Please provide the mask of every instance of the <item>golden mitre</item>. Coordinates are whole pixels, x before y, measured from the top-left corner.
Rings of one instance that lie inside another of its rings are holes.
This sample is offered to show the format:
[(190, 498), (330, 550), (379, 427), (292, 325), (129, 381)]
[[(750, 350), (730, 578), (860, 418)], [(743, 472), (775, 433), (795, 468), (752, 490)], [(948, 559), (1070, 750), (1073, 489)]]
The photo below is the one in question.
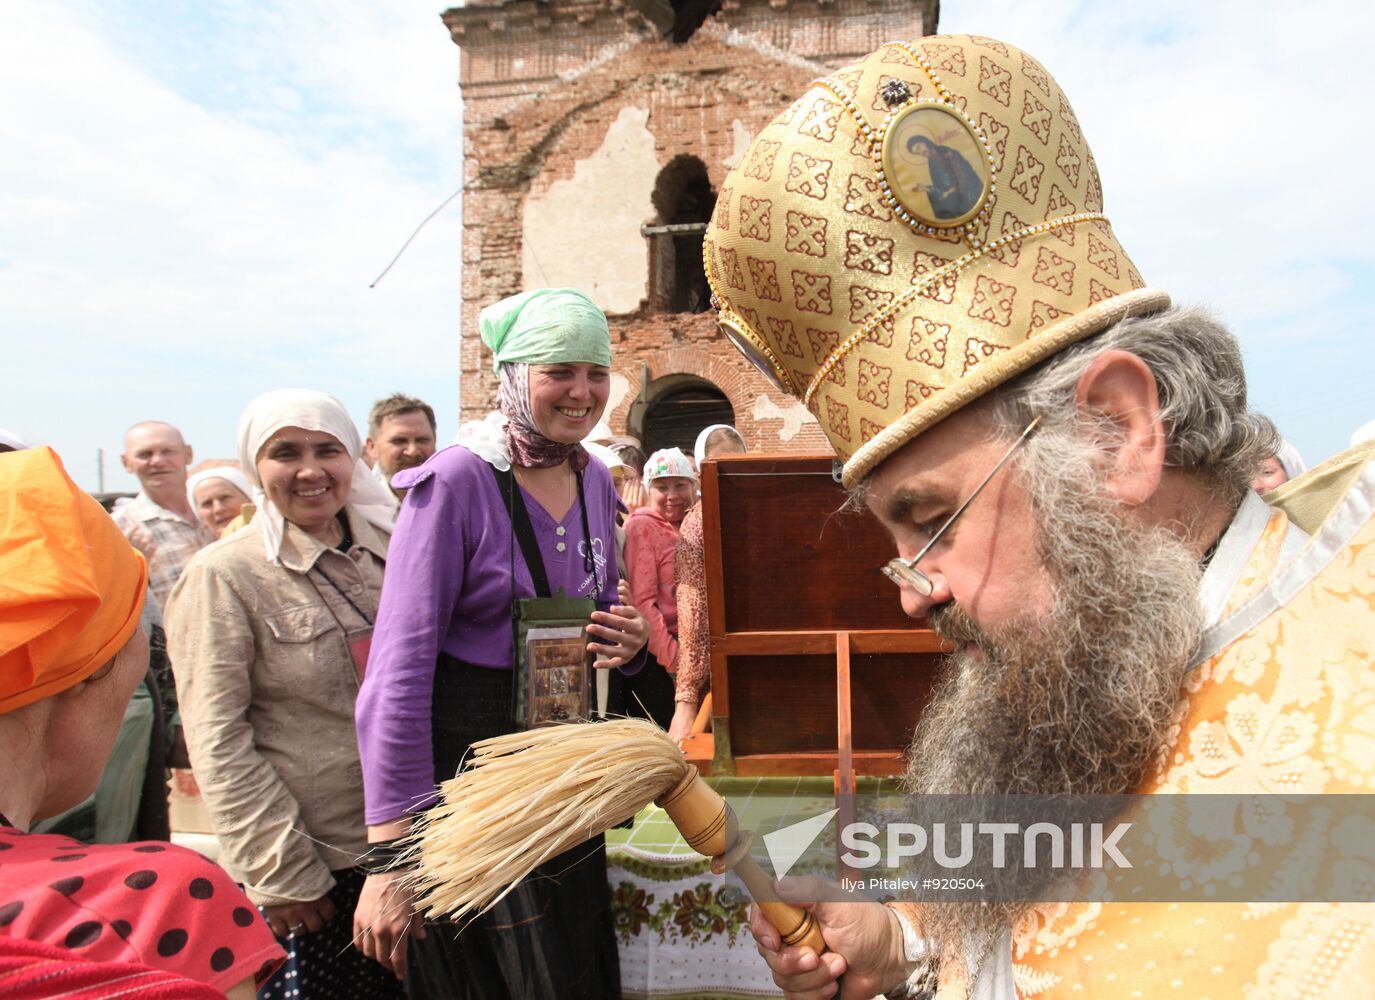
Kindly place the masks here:
[(1168, 307), (1167, 293), (1147, 288), (1102, 213), (1102, 190), (1094, 159), (1066, 97), (1038, 61), (1010, 45), (980, 36), (932, 36), (908, 43), (894, 42), (823, 79), (759, 133), (724, 181), (704, 242), (704, 263), (724, 332), (776, 385), (805, 402), (844, 462), (843, 483), (852, 488), (886, 457), (927, 427), (1062, 348), (1129, 316)]

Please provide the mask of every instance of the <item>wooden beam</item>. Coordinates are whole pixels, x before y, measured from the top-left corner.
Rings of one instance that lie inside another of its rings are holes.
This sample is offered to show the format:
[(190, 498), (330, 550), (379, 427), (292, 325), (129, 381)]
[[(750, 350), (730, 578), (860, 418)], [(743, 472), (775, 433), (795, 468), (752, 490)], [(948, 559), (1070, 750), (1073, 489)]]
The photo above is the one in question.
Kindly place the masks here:
[(839, 781), (836, 794), (853, 796), (853, 737), (851, 712), (850, 633), (846, 631), (835, 632), (837, 721)]
[(718, 464), (708, 459), (699, 469), (702, 511), (704, 546), (703, 556), (706, 574), (706, 592), (711, 672), (711, 684), (708, 697), (711, 701), (712, 735), (712, 754), (711, 773), (721, 775), (735, 775), (734, 757), (730, 739), (728, 667), (726, 650), (718, 637), (724, 632), (726, 609), (722, 551)]
[[(834, 774), (835, 794), (838, 811), (837, 830), (843, 829), (856, 821), (856, 814), (850, 659), (851, 655), (851, 633), (839, 630), (835, 635), (838, 757), (838, 767)], [(853, 878), (854, 874), (841, 860), (841, 841), (837, 838), (836, 849), (837, 871), (846, 878)]]
[(698, 735), (706, 732), (711, 721), (712, 713), (713, 697), (710, 690), (705, 695), (697, 713), (690, 731), (691, 735)]
[[(749, 754), (734, 756), (734, 774), (743, 777), (786, 777), (807, 776), (832, 777), (839, 766), (838, 754), (833, 752), (802, 752), (773, 754)], [(853, 769), (857, 777), (900, 777), (905, 771), (905, 759), (902, 753), (879, 751), (854, 751), (852, 757)]]
[[(748, 655), (829, 654), (834, 652), (836, 631), (800, 631), (766, 631), (727, 633), (713, 638), (713, 691), (716, 683), (715, 653), (719, 650), (723, 656)], [(852, 652), (856, 654), (927, 653), (950, 652), (952, 647), (942, 642), (930, 629), (913, 628), (909, 630), (850, 631)], [(725, 710), (718, 707), (718, 713)]]

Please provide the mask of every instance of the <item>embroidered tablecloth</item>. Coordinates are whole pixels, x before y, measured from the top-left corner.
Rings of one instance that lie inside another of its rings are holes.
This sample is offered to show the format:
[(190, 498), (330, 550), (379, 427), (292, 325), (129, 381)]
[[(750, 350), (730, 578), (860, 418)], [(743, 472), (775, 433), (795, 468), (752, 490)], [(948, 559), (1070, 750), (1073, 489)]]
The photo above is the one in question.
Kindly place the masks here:
[[(611, 830), (607, 835), (609, 877), (620, 955), (623, 996), (635, 1000), (731, 1000), (780, 995), (748, 931), (750, 898), (736, 876), (711, 873), (708, 860), (690, 850), (664, 812), (651, 804), (638, 815), (631, 830)], [(765, 833), (836, 809), (831, 778), (712, 778), (708, 782), (729, 801), (739, 817), (741, 829)], [(827, 825), (812, 851), (834, 853), (834, 824)], [(866, 799), (881, 793), (879, 781), (861, 781), (859, 789), (860, 811)], [(757, 839), (752, 852), (766, 871), (772, 871), (764, 845)], [(792, 870), (793, 875), (809, 869), (805, 859)]]

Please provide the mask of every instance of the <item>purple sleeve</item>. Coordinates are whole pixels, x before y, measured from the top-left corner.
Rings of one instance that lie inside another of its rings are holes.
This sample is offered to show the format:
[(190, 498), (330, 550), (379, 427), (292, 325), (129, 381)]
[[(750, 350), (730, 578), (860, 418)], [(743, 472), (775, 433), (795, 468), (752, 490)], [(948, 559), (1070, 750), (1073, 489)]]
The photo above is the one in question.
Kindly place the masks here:
[(442, 639), (448, 630), (463, 582), (464, 542), (462, 511), (447, 484), (427, 469), (406, 496), (390, 543), (380, 605), (365, 679), (357, 698), (356, 721), (364, 779), (365, 821), (371, 825), (393, 821), (429, 804), (436, 797), (431, 739), (434, 673)]

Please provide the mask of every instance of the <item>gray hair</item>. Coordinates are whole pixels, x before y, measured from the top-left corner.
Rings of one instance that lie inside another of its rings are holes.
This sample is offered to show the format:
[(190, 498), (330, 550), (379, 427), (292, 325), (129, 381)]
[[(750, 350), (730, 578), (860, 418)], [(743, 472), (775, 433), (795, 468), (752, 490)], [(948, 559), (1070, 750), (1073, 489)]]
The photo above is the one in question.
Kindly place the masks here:
[(1239, 346), (1232, 334), (1202, 308), (1172, 308), (1152, 315), (1126, 318), (1102, 333), (1071, 346), (993, 392), (986, 400), (996, 431), (1014, 437), (1038, 414), (1044, 427), (1083, 425), (1074, 400), (1077, 383), (1095, 360), (1107, 351), (1121, 350), (1139, 357), (1155, 376), (1166, 440), (1166, 466), (1192, 472), (1236, 500), (1245, 494), (1261, 462), (1277, 450), (1280, 441), (1272, 423), (1264, 415), (1248, 410), (1245, 374)]

